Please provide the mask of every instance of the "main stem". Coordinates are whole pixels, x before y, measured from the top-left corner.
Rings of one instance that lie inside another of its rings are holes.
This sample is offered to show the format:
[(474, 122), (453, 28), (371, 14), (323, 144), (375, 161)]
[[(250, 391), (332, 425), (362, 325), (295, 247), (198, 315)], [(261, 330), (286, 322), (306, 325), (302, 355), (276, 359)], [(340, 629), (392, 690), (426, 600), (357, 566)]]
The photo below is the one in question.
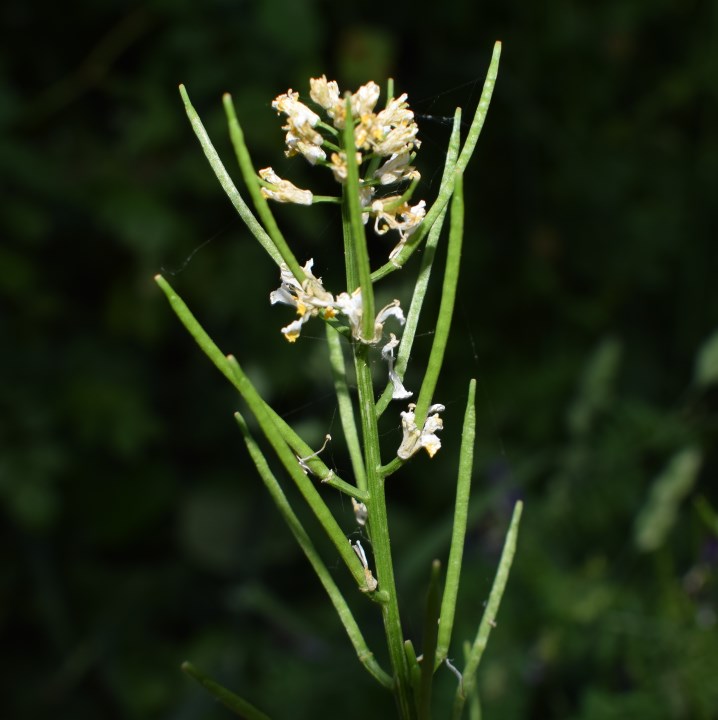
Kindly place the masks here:
[(376, 416), (368, 346), (358, 342), (354, 346), (354, 354), (364, 446), (365, 462), (369, 495), (369, 528), (379, 589), (388, 594), (388, 601), (382, 605), (383, 619), (395, 684), (394, 692), (401, 718), (405, 720), (412, 720), (416, 716), (409, 685), (409, 672), (405, 652), (391, 553), (384, 483), (384, 478), (379, 471), (381, 464), (378, 429)]

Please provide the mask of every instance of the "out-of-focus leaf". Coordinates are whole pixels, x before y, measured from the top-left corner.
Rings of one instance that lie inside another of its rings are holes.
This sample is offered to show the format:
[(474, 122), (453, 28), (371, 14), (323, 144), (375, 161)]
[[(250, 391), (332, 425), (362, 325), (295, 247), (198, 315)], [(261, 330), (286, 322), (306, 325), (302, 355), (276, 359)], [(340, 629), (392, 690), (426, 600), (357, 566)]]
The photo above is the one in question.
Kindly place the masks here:
[(636, 520), (634, 538), (637, 547), (644, 552), (649, 552), (657, 549), (663, 545), (676, 520), (681, 502), (693, 487), (702, 462), (702, 452), (694, 447), (687, 447), (676, 453), (664, 470), (654, 482), (647, 501)]
[(718, 329), (704, 342), (697, 355), (695, 365), (694, 382), (699, 387), (704, 387), (714, 384), (718, 382)]

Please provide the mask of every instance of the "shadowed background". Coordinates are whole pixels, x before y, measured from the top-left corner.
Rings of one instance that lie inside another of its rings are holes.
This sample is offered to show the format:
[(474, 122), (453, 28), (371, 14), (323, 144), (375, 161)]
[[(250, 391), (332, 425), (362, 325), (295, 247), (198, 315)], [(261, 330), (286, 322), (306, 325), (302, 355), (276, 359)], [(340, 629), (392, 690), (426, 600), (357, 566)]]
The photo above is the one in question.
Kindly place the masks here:
[[(431, 461), (422, 455), (389, 482), (390, 519), (406, 632), (419, 647), (423, 593), (432, 557), (445, 559), (461, 421), (468, 380), (477, 377), (477, 445), (471, 518), (453, 657), (461, 665), (461, 639), (473, 637), (491, 583), (512, 504), (520, 496), (527, 502), (513, 574), (479, 676), (485, 718), (713, 718), (718, 701), (716, 462), (718, 322), (715, 179), (718, 168), (715, 3), (608, 0), (592, 10), (564, 0), (541, 3), (404, 2), (368, 9), (357, 3), (281, 0), (158, 1), (132, 7), (118, 1), (38, 8), (13, 0), (2, 4), (3, 47), (0, 56), (0, 374), (0, 664), (6, 717), (178, 719), (231, 717), (178, 671), (186, 658), (278, 718), (392, 717), (392, 702), (362, 669), (326, 599), (251, 467), (231, 416), (239, 400), (178, 324), (151, 277), (163, 271), (224, 350), (236, 354), (264, 394), (317, 447), (327, 431), (340, 436), (320, 326), (311, 324), (293, 347), (278, 332), (292, 314), (267, 302), (279, 274), (239, 221), (200, 152), (176, 90), (183, 81), (229, 171), (238, 179), (220, 99), (231, 91), (256, 167), (272, 166), (304, 188), (317, 182), (307, 163), (283, 158), (283, 132), (270, 100), (290, 87), (306, 94), (309, 77), (325, 73), (346, 88), (392, 76), (419, 116), (422, 182), (415, 196), (433, 202), (454, 106), (472, 117), (495, 39), (505, 43), (499, 79), (487, 122), (465, 181), (467, 213), (464, 261), (446, 372), (435, 398), (447, 406), (442, 452)], [(338, 293), (342, 268), (340, 222), (332, 210), (280, 207), (276, 214), (300, 261), (314, 256), (316, 272)], [(385, 664), (379, 616), (355, 593), (329, 551), (325, 556), (349, 595), (371, 646)], [(427, 315), (406, 383), (416, 389), (432, 335)], [(381, 290), (407, 303), (417, 256)], [(387, 455), (400, 441), (397, 407), (383, 425)], [(338, 438), (325, 455), (329, 465), (346, 474), (348, 463)], [(355, 531), (350, 504), (329, 495), (347, 533)], [(442, 671), (438, 696), (453, 693), (455, 678)], [(377, 259), (392, 247), (386, 238), (371, 239)]]

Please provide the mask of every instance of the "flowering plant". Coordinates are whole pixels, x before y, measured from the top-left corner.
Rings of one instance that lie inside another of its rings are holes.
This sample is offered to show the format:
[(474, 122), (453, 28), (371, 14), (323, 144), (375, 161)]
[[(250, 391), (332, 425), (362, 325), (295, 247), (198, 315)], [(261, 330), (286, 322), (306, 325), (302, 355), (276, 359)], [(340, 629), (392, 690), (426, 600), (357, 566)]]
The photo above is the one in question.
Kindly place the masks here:
[[(442, 595), (439, 560), (432, 564), (426, 608), (422, 655), (417, 657), (412, 641), (404, 637), (395, 583), (384, 484), (423, 448), (432, 459), (441, 447), (444, 406), (433, 399), (446, 348), (457, 287), (463, 232), (463, 175), (484, 123), (497, 74), (501, 45), (497, 42), (477, 110), (462, 146), (460, 134), (461, 112), (457, 109), (438, 196), (430, 208), (412, 199), (421, 176), (413, 164), (420, 145), (417, 125), (404, 93), (396, 98), (390, 81), (383, 109), (377, 109), (382, 89), (372, 81), (347, 95), (325, 77), (310, 79), (309, 106), (291, 89), (275, 99), (271, 106), (283, 117), (287, 157), (301, 156), (313, 166), (328, 168), (339, 187), (337, 196), (319, 196), (279, 177), (270, 166), (255, 172), (231, 98), (223, 97), (231, 139), (257, 216), (245, 204), (216, 152), (183, 86), (179, 86), (192, 126), (217, 177), (249, 229), (279, 268), (280, 286), (269, 294), (270, 303), (288, 305), (296, 311), (296, 318), (280, 329), (287, 341), (296, 343), (308, 321), (324, 324), (342, 427), (350, 457), (353, 481), (340, 478), (264, 400), (236, 359), (220, 350), (163, 277), (155, 278), (182, 322), (215, 365), (237, 389), (291, 480), (295, 483), (364, 596), (376, 604), (383, 618), (390, 666), (387, 671), (368, 646), (348, 604), (291, 506), (242, 414), (235, 416), (256, 469), (327, 593), (364, 667), (379, 683), (393, 693), (400, 718), (429, 718), (433, 675), (441, 667), (446, 667), (458, 678), (452, 717), (460, 718), (467, 700), (478, 706), (476, 671), (495, 619), (515, 549), (522, 504), (517, 502), (497, 573), (475, 640), (466, 652), (464, 671), (460, 673), (449, 657), (467, 519), (475, 429), (475, 380), (470, 381), (462, 433), (453, 531)], [(347, 286), (338, 293), (329, 292), (313, 271), (313, 258), (300, 265), (270, 211), (269, 201), (307, 205), (331, 201), (341, 208)], [(405, 373), (449, 203), (450, 213), (446, 266), (432, 347), (416, 400), (398, 412), (403, 437), (391, 460), (382, 461), (378, 423), (392, 400), (405, 401), (415, 395), (403, 385)], [(378, 310), (375, 305), (374, 284), (403, 267), (418, 247), (426, 247), (407, 314), (397, 299)], [(351, 497), (355, 520), (370, 551), (369, 555), (360, 541), (351, 542), (322, 497), (321, 485), (330, 486)], [(187, 662), (182, 667), (234, 711), (246, 718), (267, 718), (258, 708), (210, 680)], [(395, 243), (383, 265), (371, 270), (365, 227), (380, 236), (394, 234)], [(370, 361), (378, 354), (387, 364), (387, 383), (377, 399)], [(356, 379), (356, 397), (351, 396), (344, 349), (351, 353)], [(396, 332), (386, 332), (387, 322)]]

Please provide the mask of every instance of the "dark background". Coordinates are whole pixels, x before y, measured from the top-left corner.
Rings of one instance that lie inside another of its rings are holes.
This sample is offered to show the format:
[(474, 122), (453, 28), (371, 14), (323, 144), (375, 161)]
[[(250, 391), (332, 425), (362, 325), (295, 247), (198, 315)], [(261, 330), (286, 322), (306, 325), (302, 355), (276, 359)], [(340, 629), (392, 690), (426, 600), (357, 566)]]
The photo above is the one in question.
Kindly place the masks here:
[[(461, 666), (461, 639), (474, 636), (515, 498), (526, 501), (517, 559), (479, 677), (485, 718), (718, 718), (718, 634), (716, 630), (716, 488), (716, 364), (705, 344), (718, 326), (715, 180), (718, 169), (716, 3), (685, 0), (579, 2), (401, 2), (390, 4), (281, 0), (166, 0), (135, 6), (115, 1), (34, 6), (11, 0), (3, 3), (0, 66), (0, 539), (0, 703), (7, 718), (221, 718), (230, 716), (178, 670), (187, 658), (278, 718), (392, 718), (393, 701), (364, 673), (317, 583), (250, 466), (231, 415), (238, 399), (179, 325), (151, 278), (162, 269), (225, 351), (235, 353), (264, 393), (316, 445), (327, 431), (340, 434), (318, 325), (289, 347), (278, 332), (292, 314), (267, 304), (279, 274), (239, 221), (201, 154), (176, 90), (184, 82), (230, 172), (238, 178), (224, 123), (221, 94), (231, 91), (257, 168), (270, 165), (302, 186), (313, 183), (307, 164), (283, 159), (281, 123), (269, 103), (289, 86), (306, 93), (309, 77), (325, 73), (346, 88), (392, 75), (421, 115), (420, 196), (433, 201), (449, 128), (439, 120), (459, 105), (472, 117), (495, 39), (505, 43), (499, 79), (488, 120), (466, 178), (467, 224), (462, 277), (446, 371), (435, 398), (446, 404), (444, 450), (431, 461), (421, 456), (390, 482), (390, 517), (406, 633), (420, 646), (421, 606), (431, 557), (445, 558), (461, 419), (468, 379), (477, 376), (478, 433), (472, 512), (453, 658)], [(277, 215), (300, 260), (315, 257), (317, 271), (337, 292), (342, 267), (339, 221), (328, 209), (281, 208)], [(349, 586), (339, 564), (326, 555), (383, 664), (385, 660), (379, 617)], [(417, 258), (385, 284), (387, 295), (407, 300)], [(407, 380), (415, 388), (431, 337), (423, 335)], [(340, 497), (328, 495), (349, 534), (353, 527), (351, 508)], [(391, 411), (384, 426), (388, 453), (401, 437)], [(702, 461), (696, 474), (671, 460), (685, 450)], [(333, 443), (328, 463), (347, 472), (340, 441)], [(452, 693), (455, 678), (442, 670), (438, 695)]]

